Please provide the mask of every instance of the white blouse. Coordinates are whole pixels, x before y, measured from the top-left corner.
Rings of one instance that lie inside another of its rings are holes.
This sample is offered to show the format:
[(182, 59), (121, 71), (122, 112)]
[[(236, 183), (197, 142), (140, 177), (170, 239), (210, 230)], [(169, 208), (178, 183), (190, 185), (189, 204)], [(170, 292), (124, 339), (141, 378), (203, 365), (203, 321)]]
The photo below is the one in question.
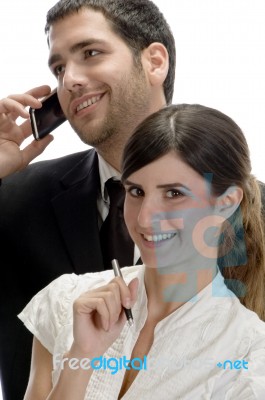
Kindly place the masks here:
[[(130, 388), (123, 396), (123, 400), (164, 400), (239, 400), (265, 399), (265, 323), (260, 320), (257, 315), (244, 307), (224, 283), (223, 276), (219, 272), (213, 282), (205, 288), (193, 299), (182, 306), (157, 324), (154, 335), (154, 341), (147, 357), (146, 370), (140, 370)], [(104, 285), (113, 278), (113, 271), (98, 272), (81, 275), (70, 274), (61, 276), (37, 294), (19, 315), (20, 319), (50, 353), (57, 358), (69, 350), (73, 339), (72, 330), (72, 303), (82, 292)], [(131, 327), (126, 323), (120, 335), (104, 355), (106, 359), (113, 357), (120, 359), (124, 356), (129, 359), (138, 337), (147, 317), (147, 300), (144, 282), (144, 266), (123, 267), (124, 280), (128, 283), (138, 275), (140, 282), (137, 301), (133, 308), (134, 325)], [(87, 388), (84, 400), (117, 400), (126, 369), (122, 368), (115, 375), (108, 369), (94, 370)], [(53, 370), (53, 384), (58, 380), (60, 368)]]

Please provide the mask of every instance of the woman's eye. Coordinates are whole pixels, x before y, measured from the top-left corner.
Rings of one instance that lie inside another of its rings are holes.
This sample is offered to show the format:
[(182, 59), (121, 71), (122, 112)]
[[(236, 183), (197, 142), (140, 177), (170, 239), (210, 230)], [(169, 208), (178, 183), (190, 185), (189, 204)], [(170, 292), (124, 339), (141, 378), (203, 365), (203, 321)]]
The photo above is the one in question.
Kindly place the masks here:
[(130, 188), (127, 190), (130, 195), (134, 197), (142, 197), (144, 194), (143, 190), (139, 188), (135, 187), (131, 187), (133, 188)]
[(184, 194), (180, 191), (176, 189), (170, 189), (172, 190), (168, 190), (166, 193), (166, 197), (171, 198), (175, 198), (184, 196)]

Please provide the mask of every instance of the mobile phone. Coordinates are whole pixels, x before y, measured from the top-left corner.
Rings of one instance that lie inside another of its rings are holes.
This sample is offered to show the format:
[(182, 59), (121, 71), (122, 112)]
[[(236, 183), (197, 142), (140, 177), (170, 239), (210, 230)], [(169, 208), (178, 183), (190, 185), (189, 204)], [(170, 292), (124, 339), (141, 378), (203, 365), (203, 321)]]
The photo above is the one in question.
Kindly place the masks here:
[(54, 89), (49, 95), (42, 100), (42, 107), (39, 109), (35, 109), (30, 107), (29, 111), (31, 123), (32, 130), (35, 140), (39, 140), (43, 138), (67, 120), (61, 108), (58, 98), (57, 93), (57, 89)]

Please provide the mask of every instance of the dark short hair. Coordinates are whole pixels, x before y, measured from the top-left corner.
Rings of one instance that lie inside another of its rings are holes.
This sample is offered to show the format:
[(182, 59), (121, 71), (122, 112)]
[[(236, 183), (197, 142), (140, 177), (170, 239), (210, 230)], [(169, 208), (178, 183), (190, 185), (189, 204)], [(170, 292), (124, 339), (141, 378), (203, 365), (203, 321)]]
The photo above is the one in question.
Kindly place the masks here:
[(120, 36), (129, 47), (139, 62), (141, 51), (148, 47), (152, 42), (161, 42), (166, 48), (169, 55), (169, 69), (167, 77), (164, 83), (164, 91), (167, 104), (171, 104), (174, 90), (175, 72), (176, 59), (175, 42), (170, 28), (163, 15), (155, 4), (149, 0), (60, 0), (48, 11), (45, 29), (45, 32), (48, 33), (51, 25), (59, 20), (84, 8), (88, 8), (100, 11), (109, 22), (114, 32)]
[(202, 176), (209, 172), (212, 176), (212, 190), (217, 194), (221, 194), (231, 185), (243, 186), (251, 171), (251, 166), (248, 147), (245, 137), (238, 125), (229, 117), (217, 110), (200, 105), (181, 104), (167, 107), (148, 117), (136, 130), (128, 142), (124, 150), (122, 168), (124, 179), (136, 171), (155, 160), (173, 150), (179, 154), (183, 160)]

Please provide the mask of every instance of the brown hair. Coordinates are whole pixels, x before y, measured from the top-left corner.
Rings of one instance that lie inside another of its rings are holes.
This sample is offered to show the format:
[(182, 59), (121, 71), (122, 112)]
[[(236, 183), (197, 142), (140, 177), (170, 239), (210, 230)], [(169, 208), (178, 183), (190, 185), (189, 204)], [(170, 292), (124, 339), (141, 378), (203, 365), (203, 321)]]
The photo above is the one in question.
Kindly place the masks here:
[[(122, 180), (127, 179), (131, 174), (164, 155), (173, 150), (189, 165), (202, 176), (211, 173), (211, 190), (214, 195), (220, 196), (231, 186), (235, 185), (243, 189), (243, 198), (241, 205), (223, 226), (222, 242), (219, 243), (219, 253), (218, 264), (227, 285), (239, 298), (246, 307), (256, 312), (260, 318), (265, 319), (265, 240), (264, 215), (262, 209), (260, 185), (251, 173), (251, 165), (248, 146), (243, 133), (236, 123), (230, 118), (217, 110), (199, 105), (184, 104), (167, 107), (148, 117), (137, 129), (126, 145), (123, 156), (122, 167)], [(229, 226), (233, 228), (231, 233)]]

